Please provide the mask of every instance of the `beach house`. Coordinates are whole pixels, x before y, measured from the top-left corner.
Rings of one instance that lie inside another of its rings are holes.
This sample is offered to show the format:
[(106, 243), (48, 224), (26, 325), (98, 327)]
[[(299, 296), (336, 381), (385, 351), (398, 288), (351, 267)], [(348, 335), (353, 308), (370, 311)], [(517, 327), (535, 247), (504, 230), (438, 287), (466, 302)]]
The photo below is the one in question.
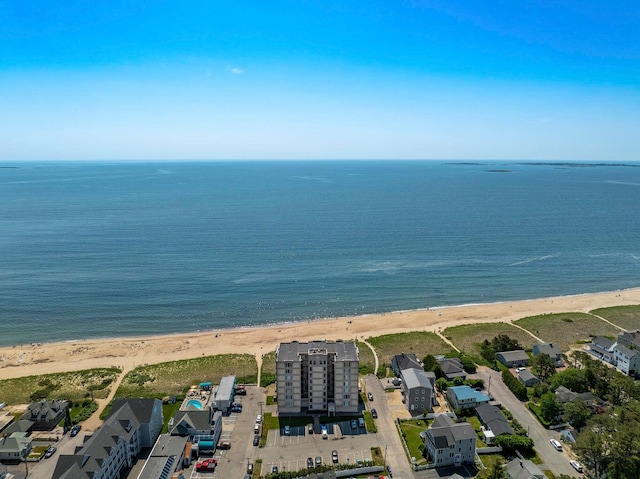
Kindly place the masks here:
[(467, 385), (451, 387), (447, 388), (447, 398), (452, 408), (462, 410), (475, 408), (480, 405), (488, 403), (490, 400), (489, 396), (481, 392), (474, 389)]
[(407, 409), (412, 416), (420, 415), (426, 412), (431, 412), (433, 407), (435, 378), (434, 372), (426, 372), (422, 370), (412, 368), (401, 371), (403, 400)]
[(391, 367), (394, 373), (397, 377), (401, 377), (401, 371), (408, 369), (416, 369), (423, 370), (423, 366), (418, 359), (415, 354), (411, 353), (407, 354), (403, 352), (401, 354), (393, 356), (391, 362)]
[(529, 357), (524, 350), (515, 350), (511, 351), (504, 351), (496, 353), (496, 359), (501, 363), (507, 367), (525, 366), (529, 364)]
[(476, 439), (476, 435), (472, 426), (467, 422), (456, 423), (449, 417), (445, 414), (439, 414), (427, 430), (425, 436), (425, 447), (436, 467), (457, 466), (464, 464), (471, 464), (475, 461)]
[(533, 346), (532, 351), (532, 355), (535, 357), (541, 354), (546, 354), (553, 360), (556, 367), (563, 367), (562, 352), (556, 344), (552, 343), (538, 343)]

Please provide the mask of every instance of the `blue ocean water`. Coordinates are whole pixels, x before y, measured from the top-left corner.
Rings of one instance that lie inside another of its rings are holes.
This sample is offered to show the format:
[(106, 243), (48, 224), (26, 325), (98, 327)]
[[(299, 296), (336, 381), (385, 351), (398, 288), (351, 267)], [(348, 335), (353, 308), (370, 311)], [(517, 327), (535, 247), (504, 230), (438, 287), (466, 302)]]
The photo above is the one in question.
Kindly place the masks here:
[(533, 164), (508, 162), (459, 163), (406, 161), (320, 161), (316, 162), (28, 163), (0, 164), (0, 345), (97, 337), (130, 336), (204, 330), (324, 317), (614, 290), (640, 286), (640, 165)]

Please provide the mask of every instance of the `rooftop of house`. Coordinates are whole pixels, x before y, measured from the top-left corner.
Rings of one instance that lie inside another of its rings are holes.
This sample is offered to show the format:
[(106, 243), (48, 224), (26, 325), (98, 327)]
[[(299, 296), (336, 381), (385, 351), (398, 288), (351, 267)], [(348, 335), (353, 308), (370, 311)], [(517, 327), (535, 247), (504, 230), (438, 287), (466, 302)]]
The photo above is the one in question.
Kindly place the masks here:
[(556, 344), (552, 343), (540, 343), (533, 346), (534, 351), (535, 355), (536, 351), (540, 354), (546, 354), (553, 358), (553, 357), (557, 357), (561, 356), (562, 352), (560, 348)]
[(505, 351), (497, 352), (496, 355), (500, 355), (507, 361), (514, 361), (529, 360), (529, 356), (527, 354), (524, 350), (513, 350), (511, 351)]
[(449, 387), (447, 391), (451, 391), (455, 395), (458, 400), (468, 400), (473, 399), (477, 402), (487, 402), (490, 400), (489, 396), (481, 392), (474, 389), (467, 385), (459, 386)]
[(519, 372), (518, 374), (520, 378), (521, 379), (526, 382), (526, 381), (533, 380), (538, 380), (539, 378), (530, 371), (525, 369), (525, 370)]
[(435, 374), (432, 372), (427, 372), (411, 368), (412, 369), (406, 369), (401, 371), (401, 373), (405, 387), (409, 389), (417, 388), (421, 387), (423, 388), (432, 389), (432, 379), (435, 380)]

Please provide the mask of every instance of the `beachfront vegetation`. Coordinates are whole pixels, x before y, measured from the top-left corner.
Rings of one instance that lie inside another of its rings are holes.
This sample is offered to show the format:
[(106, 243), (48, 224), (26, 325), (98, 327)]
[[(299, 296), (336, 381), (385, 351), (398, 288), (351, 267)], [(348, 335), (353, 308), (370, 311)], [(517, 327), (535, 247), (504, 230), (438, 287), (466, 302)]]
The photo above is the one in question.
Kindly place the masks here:
[(575, 312), (569, 313), (548, 314), (528, 317), (515, 321), (515, 324), (529, 331), (544, 341), (551, 342), (558, 345), (563, 350), (567, 351), (570, 347), (583, 341), (590, 341), (591, 337), (600, 336), (616, 336), (619, 332), (618, 328), (592, 315), (584, 313)]
[(260, 386), (265, 387), (276, 382), (276, 352), (272, 351), (263, 355), (262, 360), (260, 375)]
[(481, 345), (486, 340), (491, 341), (492, 339), (501, 335), (505, 335), (512, 338), (520, 344), (526, 349), (530, 349), (536, 341), (534, 337), (521, 329), (507, 323), (500, 322), (494, 323), (466, 324), (447, 328), (443, 331), (443, 335), (448, 339), (462, 352), (470, 356), (475, 360), (481, 362)]
[(373, 352), (369, 346), (363, 342), (359, 341), (356, 341), (356, 345), (358, 349), (359, 353), (359, 371), (361, 375), (374, 374), (376, 373), (375, 368), (375, 358)]
[(0, 399), (9, 404), (25, 404), (42, 399), (65, 399), (71, 401), (81, 401), (86, 398), (93, 398), (98, 399), (107, 397), (111, 386), (121, 371), (116, 368), (98, 368), (71, 372), (27, 376), (19, 378), (8, 379), (0, 381)]
[(226, 354), (224, 355), (206, 356), (197, 358), (140, 366), (129, 372), (123, 379), (121, 384), (116, 393), (116, 397), (154, 397), (161, 398), (167, 395), (177, 395), (184, 394), (190, 387), (204, 381), (218, 383), (223, 376), (235, 375), (238, 383), (255, 383), (257, 379), (257, 364), (254, 356), (246, 354)]
[(379, 360), (380, 367), (390, 367), (392, 357), (403, 352), (406, 353), (414, 353), (419, 359), (429, 354), (447, 354), (455, 351), (454, 349), (437, 335), (431, 332), (416, 331), (414, 332), (392, 334), (368, 338), (368, 342), (374, 347)]
[(640, 328), (640, 305), (631, 305), (629, 306), (620, 306), (605, 308), (601, 308), (589, 312), (592, 314), (602, 317), (626, 330), (635, 330)]
[(416, 459), (416, 464), (421, 465), (426, 464), (427, 460), (425, 456), (425, 451), (424, 440), (420, 437), (420, 433), (425, 433), (430, 422), (422, 419), (418, 420), (403, 420), (399, 421), (400, 430), (409, 450), (409, 454)]
[(527, 388), (510, 372), (508, 368), (502, 366), (502, 379), (504, 383), (518, 399), (522, 401), (527, 400), (528, 396)]

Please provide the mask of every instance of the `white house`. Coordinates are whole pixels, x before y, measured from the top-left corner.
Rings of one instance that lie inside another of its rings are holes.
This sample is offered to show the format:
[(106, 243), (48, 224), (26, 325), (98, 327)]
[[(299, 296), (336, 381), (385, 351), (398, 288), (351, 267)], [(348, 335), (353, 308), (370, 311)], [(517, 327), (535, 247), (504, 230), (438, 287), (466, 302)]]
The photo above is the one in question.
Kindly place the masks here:
[(473, 427), (468, 423), (456, 423), (445, 414), (439, 414), (435, 419), (425, 435), (425, 446), (436, 467), (441, 467), (454, 465), (471, 464), (475, 461), (476, 439), (476, 434)]

